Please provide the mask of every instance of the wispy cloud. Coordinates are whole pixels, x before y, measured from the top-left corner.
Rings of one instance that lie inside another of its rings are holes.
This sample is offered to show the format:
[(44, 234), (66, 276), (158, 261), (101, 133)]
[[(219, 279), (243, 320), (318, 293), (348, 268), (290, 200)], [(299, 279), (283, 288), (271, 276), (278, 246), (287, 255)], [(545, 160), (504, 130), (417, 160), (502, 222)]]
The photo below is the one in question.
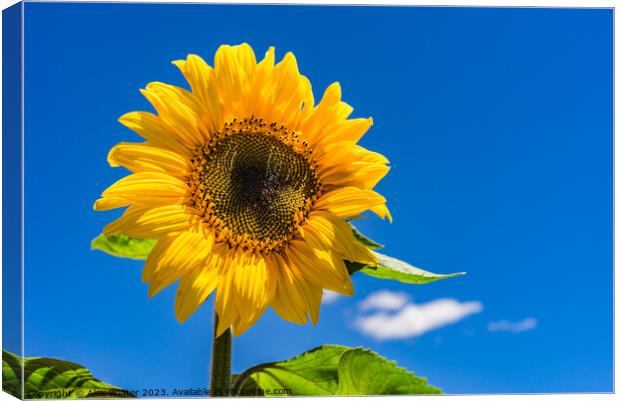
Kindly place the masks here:
[(401, 292), (393, 292), (386, 290), (371, 293), (369, 296), (359, 303), (358, 308), (364, 311), (375, 310), (384, 310), (382, 311), (396, 310), (400, 309), (408, 303), (409, 299), (408, 294)]
[(512, 322), (508, 320), (503, 320), (491, 322), (488, 325), (488, 330), (491, 332), (503, 331), (507, 331), (515, 333), (518, 333), (526, 331), (531, 330), (537, 327), (538, 323), (535, 318), (530, 317), (523, 320), (515, 322)]
[(331, 304), (335, 302), (341, 295), (333, 291), (328, 290), (324, 290), (323, 293), (322, 304)]
[(421, 335), (432, 330), (455, 323), (470, 315), (481, 312), (483, 307), (481, 303), (477, 301), (460, 302), (454, 299), (444, 298), (421, 304), (409, 302), (405, 294), (383, 291), (372, 294), (360, 303), (360, 309), (364, 310), (377, 309), (377, 311), (368, 315), (361, 315), (355, 321), (355, 325), (365, 334), (379, 340), (405, 339)]

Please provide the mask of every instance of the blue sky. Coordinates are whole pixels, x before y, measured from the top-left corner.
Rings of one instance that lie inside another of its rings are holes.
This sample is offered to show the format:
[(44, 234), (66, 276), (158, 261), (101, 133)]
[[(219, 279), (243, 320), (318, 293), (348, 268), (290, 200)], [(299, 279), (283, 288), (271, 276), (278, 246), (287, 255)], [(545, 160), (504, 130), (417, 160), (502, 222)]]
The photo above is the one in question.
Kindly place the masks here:
[[(310, 7), (27, 3), (26, 8), (26, 131), (26, 195), (25, 354), (58, 357), (86, 365), (98, 378), (129, 389), (204, 387), (207, 383), (211, 337), (212, 305), (210, 301), (182, 326), (173, 315), (174, 287), (149, 300), (140, 278), (141, 262), (117, 259), (89, 249), (90, 241), (118, 212), (94, 213), (91, 205), (103, 189), (127, 172), (107, 167), (106, 152), (116, 142), (138, 139), (116, 119), (131, 110), (150, 109), (137, 90), (151, 81), (185, 84), (171, 61), (195, 52), (210, 62), (219, 44), (249, 42), (260, 55), (272, 44), (280, 58), (287, 50), (296, 53), (301, 71), (311, 79), (317, 98), (331, 81), (340, 81), (346, 101), (355, 107), (354, 116), (373, 116), (375, 123), (362, 145), (387, 155), (394, 167), (377, 189), (388, 198), (394, 221), (393, 225), (372, 217), (357, 224), (362, 231), (387, 246), (384, 252), (435, 272), (467, 271), (466, 276), (418, 287), (355, 275), (356, 297), (338, 298), (323, 307), (319, 326), (299, 326), (279, 320), (271, 310), (241, 338), (235, 339), (233, 369), (238, 372), (255, 363), (288, 358), (323, 343), (370, 347), (451, 393), (612, 391), (612, 10), (578, 9)], [(408, 309), (437, 311), (437, 300), (449, 299), (456, 307), (455, 323), (404, 330), (403, 338), (379, 338), (361, 329), (360, 320), (375, 312), (363, 311), (362, 302), (377, 291), (400, 300), (393, 317)]]

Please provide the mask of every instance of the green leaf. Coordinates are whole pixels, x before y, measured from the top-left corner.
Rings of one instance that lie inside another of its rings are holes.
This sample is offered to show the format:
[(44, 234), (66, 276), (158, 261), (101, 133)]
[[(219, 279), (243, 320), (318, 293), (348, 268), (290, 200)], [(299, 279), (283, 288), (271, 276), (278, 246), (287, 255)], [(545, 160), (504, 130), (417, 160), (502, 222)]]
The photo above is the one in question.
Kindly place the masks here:
[(349, 349), (347, 347), (332, 345), (325, 345), (309, 351), (294, 358), (284, 361), (258, 365), (241, 374), (233, 387), (233, 395), (256, 395), (256, 389), (260, 389), (266, 392), (276, 389), (292, 389), (292, 395), (298, 396), (307, 395), (334, 395), (337, 388), (337, 369), (341, 355)]
[(97, 249), (112, 255), (113, 256), (136, 259), (145, 259), (158, 241), (154, 239), (140, 239), (129, 237), (125, 235), (114, 235), (106, 236), (101, 234), (91, 242), (91, 249)]
[(21, 373), (22, 365), (21, 358), (13, 354), (3, 350), (2, 365), (2, 375), (3, 379), (2, 386), (2, 390), (16, 397), (21, 399)]
[(3, 350), (3, 390), (16, 397), (21, 398), (21, 377), (22, 365), (24, 372), (24, 398), (30, 399), (51, 398), (130, 398), (134, 397), (131, 393), (119, 388), (103, 382), (95, 378), (88, 369), (75, 363), (51, 358), (23, 358)]
[[(323, 396), (336, 395), (405, 394), (419, 394), (440, 393), (439, 389), (427, 385), (425, 379), (419, 378), (376, 354), (366, 350), (335, 345), (323, 345), (288, 360), (258, 365), (237, 376), (233, 388), (233, 395), (247, 396), (252, 395), (279, 396), (283, 395), (302, 396), (319, 395)], [(356, 376), (364, 378), (368, 383), (362, 384)], [(366, 365), (371, 369), (372, 375), (365, 373)]]
[(440, 394), (441, 390), (427, 384), (426, 379), (417, 377), (412, 373), (403, 368), (398, 367), (393, 361), (388, 361), (383, 357), (371, 351), (362, 349), (353, 349), (344, 353), (341, 357), (338, 370), (339, 384), (336, 395), (381, 395), (404, 394)]
[(377, 278), (395, 280), (405, 283), (412, 284), (423, 284), (451, 277), (459, 276), (466, 274), (463, 272), (448, 274), (440, 274), (434, 273), (415, 267), (410, 264), (395, 258), (376, 252), (373, 253), (378, 257), (378, 262), (376, 266), (366, 266), (358, 270), (362, 273)]

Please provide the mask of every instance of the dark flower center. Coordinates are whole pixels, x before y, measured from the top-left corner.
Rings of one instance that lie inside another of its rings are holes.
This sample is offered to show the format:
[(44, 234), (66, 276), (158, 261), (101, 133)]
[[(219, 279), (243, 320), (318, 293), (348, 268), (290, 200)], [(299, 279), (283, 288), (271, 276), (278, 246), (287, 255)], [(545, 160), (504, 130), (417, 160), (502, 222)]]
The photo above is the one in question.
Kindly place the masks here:
[(305, 155), (297, 151), (285, 140), (291, 136), (284, 128), (256, 124), (256, 120), (249, 120), (252, 124), (247, 121), (236, 130), (216, 140), (210, 145), (200, 150), (199, 163), (196, 167), (196, 180), (199, 188), (196, 201), (205, 206), (205, 218), (215, 223), (217, 231), (229, 240), (230, 246), (240, 246), (245, 250), (258, 247), (271, 250), (279, 247), (296, 232), (299, 224), (304, 219), (320, 189), (314, 170)]

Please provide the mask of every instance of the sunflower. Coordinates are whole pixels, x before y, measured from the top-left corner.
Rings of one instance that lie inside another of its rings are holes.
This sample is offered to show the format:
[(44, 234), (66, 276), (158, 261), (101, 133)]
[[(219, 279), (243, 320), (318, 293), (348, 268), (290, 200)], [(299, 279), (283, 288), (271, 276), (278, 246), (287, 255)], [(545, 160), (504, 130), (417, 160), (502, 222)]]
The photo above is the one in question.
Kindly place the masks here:
[(356, 240), (347, 219), (368, 211), (392, 220), (383, 197), (372, 189), (388, 171), (387, 159), (356, 144), (372, 124), (372, 118), (348, 119), (353, 109), (341, 100), (341, 90), (338, 82), (328, 86), (319, 104), (315, 105), (310, 81), (300, 73), (294, 55), (289, 52), (276, 65), (273, 47), (259, 63), (251, 47), (246, 43), (236, 46), (223, 45), (216, 52), (213, 68), (195, 54), (174, 62), (188, 82), (192, 91), (159, 82), (150, 83), (141, 91), (157, 112), (130, 112), (118, 120), (147, 141), (139, 143), (121, 142), (111, 149), (108, 159), (110, 166), (123, 166), (132, 173), (107, 188), (93, 206), (96, 211), (127, 207), (121, 217), (104, 228), (105, 235), (125, 234), (132, 237), (158, 240), (145, 263), (141, 279), (149, 284), (149, 298), (180, 279), (175, 304), (175, 316), (182, 323), (214, 292), (219, 335), (231, 326), (235, 335), (243, 334), (270, 305), (282, 319), (297, 323), (317, 323), (324, 288), (350, 296), (354, 291), (344, 260), (370, 264), (377, 263), (374, 254)]

